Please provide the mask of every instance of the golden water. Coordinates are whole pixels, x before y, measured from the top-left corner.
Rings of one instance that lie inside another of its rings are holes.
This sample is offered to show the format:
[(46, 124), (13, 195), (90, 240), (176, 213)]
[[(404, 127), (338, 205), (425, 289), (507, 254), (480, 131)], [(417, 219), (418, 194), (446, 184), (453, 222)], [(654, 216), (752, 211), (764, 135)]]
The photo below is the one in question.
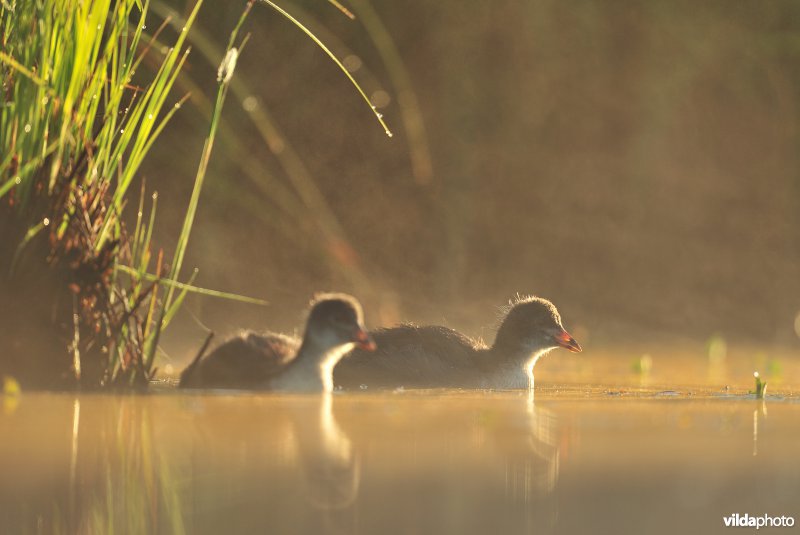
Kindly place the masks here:
[(536, 392), (535, 402), (524, 392), (468, 392), (444, 391), (341, 394), (314, 396), (164, 392), (145, 396), (74, 395), (25, 393), (5, 401), (0, 422), (0, 533), (13, 533), (475, 533), (723, 533), (723, 517), (735, 513), (789, 515), (800, 521), (800, 402), (790, 391), (761, 401), (730, 391), (688, 389), (567, 387), (549, 385)]

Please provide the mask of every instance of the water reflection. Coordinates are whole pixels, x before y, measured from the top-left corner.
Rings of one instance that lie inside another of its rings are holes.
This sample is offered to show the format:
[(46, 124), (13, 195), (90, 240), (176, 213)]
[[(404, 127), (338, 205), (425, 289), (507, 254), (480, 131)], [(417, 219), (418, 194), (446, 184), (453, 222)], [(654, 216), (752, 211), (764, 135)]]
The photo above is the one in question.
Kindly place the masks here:
[(756, 401), (757, 405), (753, 412), (753, 455), (754, 457), (758, 455), (758, 437), (759, 419), (767, 419), (767, 409), (765, 399)]
[[(234, 527), (336, 533), (372, 532), (394, 526), (407, 526), (410, 531), (450, 530), (474, 532), (498, 526), (553, 526), (557, 512), (552, 494), (558, 480), (560, 436), (554, 412), (541, 409), (523, 396), (487, 404), (482, 396), (443, 400), (436, 395), (376, 396), (363, 395), (351, 396), (334, 395), (321, 397), (285, 396), (219, 398), (200, 397), (190, 402), (194, 409), (189, 478), (194, 482), (187, 490), (187, 527), (190, 532), (213, 533), (223, 519)], [(503, 514), (476, 517), (475, 511), (487, 508)], [(216, 481), (213, 499), (208, 496), (205, 482)], [(272, 511), (271, 515), (261, 518), (253, 513)], [(207, 513), (213, 502), (214, 514)]]
[(522, 511), (527, 531), (535, 527), (539, 533), (545, 529), (549, 531), (555, 527), (558, 515), (558, 507), (553, 495), (558, 481), (560, 456), (559, 451), (561, 437), (556, 412), (535, 406), (533, 392), (528, 393), (525, 422), (527, 429), (527, 439), (520, 442), (518, 451), (506, 455), (506, 474), (505, 491), (506, 497)]
[(330, 394), (305, 396), (288, 395), (284, 396), (243, 394), (239, 396), (194, 396), (186, 399), (191, 415), (191, 425), (183, 434), (170, 436), (173, 443), (184, 440), (189, 462), (185, 474), (190, 483), (186, 488), (187, 527), (191, 533), (211, 533), (221, 529), (248, 532), (256, 526), (260, 529), (271, 528), (279, 532), (312, 530), (350, 532), (355, 522), (355, 503), (359, 492), (360, 470), (357, 448), (338, 424), (333, 411), (334, 400)]
[(800, 404), (770, 401), (768, 421), (765, 402), (748, 399), (579, 399), (562, 394), (533, 398), (524, 393), (434, 392), (300, 396), (265, 394), (114, 396), (21, 395), (14, 411), (0, 416), (0, 533), (376, 533), (488, 533), (585, 533), (630, 523), (630, 532), (670, 533), (695, 524), (708, 533), (731, 511), (763, 511), (768, 506), (787, 515), (800, 496), (800, 462), (795, 455), (800, 441)]
[(64, 533), (68, 534), (128, 532), (133, 533), (182, 532), (177, 490), (169, 464), (154, 443), (155, 436), (150, 404), (133, 398), (117, 398), (102, 396), (85, 396), (79, 399), (69, 396), (24, 394), (20, 399), (16, 411), (0, 419), (0, 469), (3, 475), (0, 487), (0, 525), (9, 533)]
[(560, 440), (555, 412), (540, 408), (521, 395), (502, 400), (470, 396), (442, 401), (439, 395), (378, 396), (172, 395), (139, 397), (25, 395), (14, 412), (0, 420), (0, 460), (3, 473), (0, 522), (16, 533), (109, 533), (113, 532), (186, 533), (252, 532), (256, 531), (350, 533), (372, 531), (394, 525), (408, 525), (412, 531), (453, 528), (468, 532), (491, 528), (499, 520), (495, 514), (476, 521), (474, 513), (481, 507), (503, 512), (501, 525), (553, 526), (557, 511), (551, 496), (558, 481)]
[(321, 396), (317, 412), (317, 425), (308, 422), (310, 416), (306, 411), (293, 409), (292, 414), (297, 442), (300, 454), (300, 464), (306, 486), (306, 495), (312, 506), (322, 510), (334, 510), (347, 508), (353, 504), (357, 496), (359, 485), (359, 463), (351, 441), (347, 435), (339, 426), (333, 414), (333, 397), (329, 392)]

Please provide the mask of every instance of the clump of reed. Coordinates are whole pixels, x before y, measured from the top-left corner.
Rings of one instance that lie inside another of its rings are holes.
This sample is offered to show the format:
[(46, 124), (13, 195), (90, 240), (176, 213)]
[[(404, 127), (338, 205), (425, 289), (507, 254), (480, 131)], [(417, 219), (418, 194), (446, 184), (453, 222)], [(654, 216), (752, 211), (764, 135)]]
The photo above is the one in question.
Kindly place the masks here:
[[(147, 33), (149, 0), (44, 1), (22, 0), (0, 6), (1, 43), (0, 72), (3, 81), (0, 108), (0, 203), (25, 233), (16, 247), (9, 267), (14, 271), (21, 253), (31, 246), (46, 251), (46, 262), (71, 297), (70, 380), (85, 387), (146, 385), (155, 372), (154, 359), (159, 337), (191, 287), (177, 283), (196, 204), (194, 195), (172, 261), (165, 261), (163, 250), (154, 251), (151, 243), (157, 196), (153, 195), (149, 215), (144, 217), (144, 191), (142, 187), (135, 224), (130, 230), (121, 216), (131, 197), (130, 190), (143, 159), (185, 99), (168, 103), (169, 93), (187, 58), (186, 38), (203, 1), (199, 0), (168, 47), (160, 42), (165, 24)], [(251, 3), (230, 38), (232, 43)], [(202, 183), (202, 172), (198, 172), (196, 190)], [(211, 142), (202, 156), (207, 163)], [(6, 249), (11, 237), (4, 235)], [(213, 140), (214, 124), (208, 137)]]

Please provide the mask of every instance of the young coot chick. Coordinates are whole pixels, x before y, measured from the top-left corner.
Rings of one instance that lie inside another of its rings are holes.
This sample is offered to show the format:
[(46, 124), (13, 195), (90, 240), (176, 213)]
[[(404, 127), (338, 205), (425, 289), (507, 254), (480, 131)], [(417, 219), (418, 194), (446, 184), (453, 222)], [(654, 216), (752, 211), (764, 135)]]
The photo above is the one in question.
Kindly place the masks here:
[(182, 372), (179, 386), (183, 388), (207, 388), (254, 389), (311, 392), (330, 392), (332, 388), (332, 371), (341, 358), (356, 347), (363, 352), (375, 350), (375, 344), (364, 328), (362, 308), (356, 299), (344, 294), (325, 294), (317, 297), (312, 304), (302, 342), (298, 342), (295, 338), (275, 333), (259, 334), (251, 332), (245, 332), (223, 343), (203, 359), (201, 354)]
[(560, 316), (555, 306), (548, 300), (532, 296), (518, 299), (512, 303), (497, 332), (494, 344), (490, 347), (447, 327), (406, 325), (374, 331), (373, 335), (379, 350), (372, 356), (356, 350), (334, 371), (334, 385), (347, 389), (357, 389), (363, 385), (374, 388), (431, 388), (440, 387), (463, 388), (496, 388), (500, 389), (533, 387), (533, 368), (537, 359), (558, 346), (573, 352), (581, 352), (581, 347), (563, 327)]

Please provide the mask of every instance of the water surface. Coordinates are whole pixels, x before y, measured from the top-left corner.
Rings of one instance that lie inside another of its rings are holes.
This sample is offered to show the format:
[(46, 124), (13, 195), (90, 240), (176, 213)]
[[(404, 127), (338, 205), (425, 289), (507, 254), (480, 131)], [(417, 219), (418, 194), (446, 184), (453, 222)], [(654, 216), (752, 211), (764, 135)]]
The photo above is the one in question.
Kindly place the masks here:
[(330, 396), (165, 393), (143, 396), (70, 395), (25, 393), (5, 403), (0, 423), (0, 523), (8, 533), (464, 533), (723, 533), (723, 517), (735, 513), (791, 515), (800, 520), (800, 406), (792, 393), (760, 401), (739, 393), (690, 390), (571, 388), (552, 386), (537, 391), (535, 402), (524, 392), (468, 392), (444, 391), (341, 394)]

